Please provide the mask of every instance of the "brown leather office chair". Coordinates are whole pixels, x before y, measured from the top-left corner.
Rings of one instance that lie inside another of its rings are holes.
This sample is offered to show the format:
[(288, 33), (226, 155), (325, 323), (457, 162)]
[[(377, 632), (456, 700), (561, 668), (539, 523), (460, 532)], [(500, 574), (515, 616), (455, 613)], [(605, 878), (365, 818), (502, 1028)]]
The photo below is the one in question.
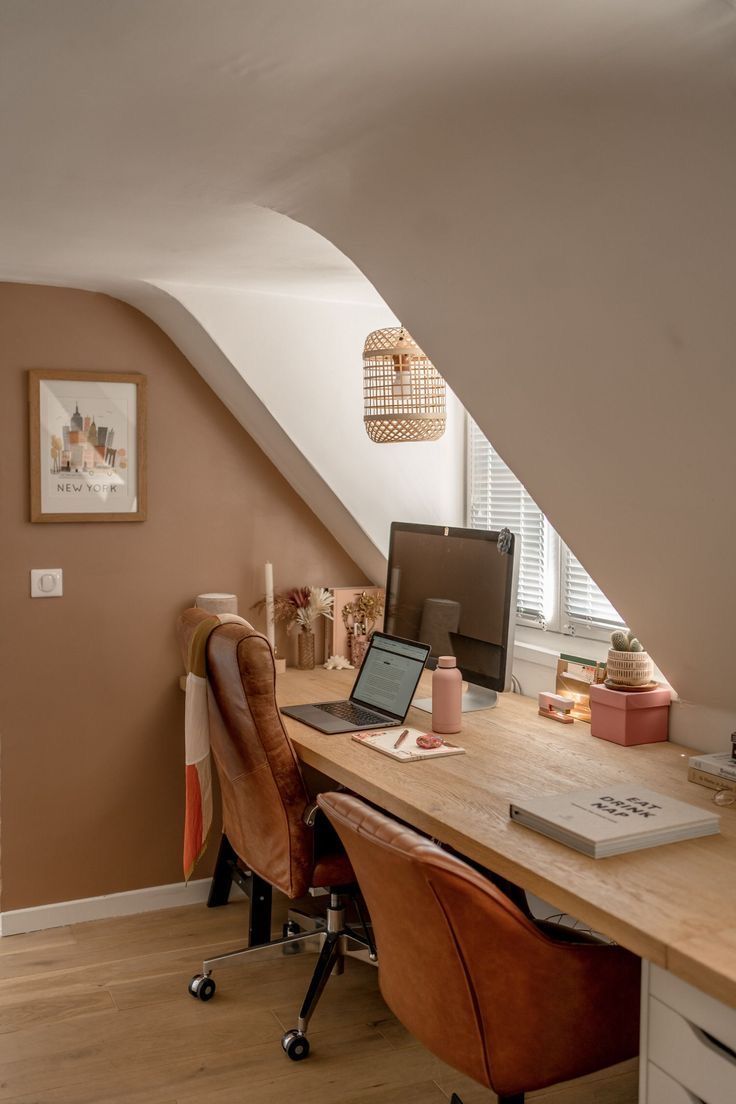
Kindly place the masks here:
[(630, 1058), (638, 1052), (640, 962), (624, 948), (582, 938), (579, 932), (536, 924), (485, 877), (452, 854), (348, 794), (321, 794), (317, 800), (342, 838), (371, 914), (379, 959), (379, 982), (385, 1001), (412, 1034), (444, 1061), (499, 1094), (499, 1104), (523, 1104), (524, 1093), (577, 1077)]
[[(305, 1030), (332, 970), (341, 970), (345, 945), (362, 947), (375, 957), (370, 930), (363, 916), (351, 866), (338, 838), (310, 797), (276, 705), (274, 656), (266, 638), (249, 625), (229, 623), (214, 628), (207, 641), (207, 674), (212, 694), (209, 707), (210, 741), (222, 794), (223, 835), (208, 903), (212, 907), (226, 903), (233, 879), (245, 889), (251, 899), (249, 947), (207, 960), (188, 986), (192, 996), (208, 1001), (217, 989), (211, 973), (218, 962), (248, 961), (276, 950), (289, 953), (308, 941), (318, 941), (321, 952), (295, 1028), (285, 1034), (281, 1042), (290, 1059), (306, 1058), (310, 1049)], [(316, 888), (329, 889), (330, 898), (325, 924), (315, 931), (288, 924), (281, 939), (271, 940), (271, 893), (273, 886), (293, 900)], [(185, 661), (194, 631), (212, 616), (199, 609), (186, 609), (176, 627)], [(362, 919), (362, 933), (345, 925), (344, 894), (351, 895)]]

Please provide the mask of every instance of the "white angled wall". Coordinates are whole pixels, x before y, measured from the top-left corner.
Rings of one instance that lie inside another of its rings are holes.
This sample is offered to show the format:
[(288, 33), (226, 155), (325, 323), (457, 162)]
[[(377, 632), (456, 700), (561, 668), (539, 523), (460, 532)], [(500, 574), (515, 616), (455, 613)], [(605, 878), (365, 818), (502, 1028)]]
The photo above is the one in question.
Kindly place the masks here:
[[(464, 524), (464, 423), (462, 407), (452, 393), (448, 395), (448, 427), (440, 442), (378, 445), (369, 440), (362, 422), (362, 347), (369, 330), (398, 324), (387, 306), (207, 287), (160, 285), (199, 323), (308, 462), (325, 481), (364, 533), (384, 556), (387, 552), (390, 521), (397, 520), (456, 525)], [(312, 508), (320, 514), (320, 502), (310, 501)]]

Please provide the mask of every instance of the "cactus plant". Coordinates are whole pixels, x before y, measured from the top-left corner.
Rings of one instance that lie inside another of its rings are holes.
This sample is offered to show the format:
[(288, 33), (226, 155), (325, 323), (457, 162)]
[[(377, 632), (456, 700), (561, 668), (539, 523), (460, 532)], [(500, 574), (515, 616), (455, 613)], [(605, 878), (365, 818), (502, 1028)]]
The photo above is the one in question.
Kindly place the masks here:
[(608, 654), (607, 665), (607, 678), (606, 685), (615, 689), (625, 689), (629, 687), (643, 687), (652, 681), (653, 668), (652, 662), (642, 645), (630, 630), (617, 630), (611, 633), (611, 647)]
[(644, 649), (640, 642), (633, 634), (630, 630), (617, 630), (611, 633), (611, 648), (616, 651), (644, 652)]

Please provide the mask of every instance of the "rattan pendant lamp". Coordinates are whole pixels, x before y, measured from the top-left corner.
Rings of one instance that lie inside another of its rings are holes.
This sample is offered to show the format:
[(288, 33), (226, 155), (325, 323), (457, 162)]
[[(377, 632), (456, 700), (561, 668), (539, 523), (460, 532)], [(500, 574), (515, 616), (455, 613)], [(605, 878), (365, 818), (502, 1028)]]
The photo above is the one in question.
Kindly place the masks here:
[(403, 328), (384, 328), (371, 332), (366, 339), (363, 353), (364, 375), (364, 424), (369, 437), (376, 443), (390, 443), (437, 440), (444, 434), (446, 422), (446, 393), (445, 382), (422, 350)]

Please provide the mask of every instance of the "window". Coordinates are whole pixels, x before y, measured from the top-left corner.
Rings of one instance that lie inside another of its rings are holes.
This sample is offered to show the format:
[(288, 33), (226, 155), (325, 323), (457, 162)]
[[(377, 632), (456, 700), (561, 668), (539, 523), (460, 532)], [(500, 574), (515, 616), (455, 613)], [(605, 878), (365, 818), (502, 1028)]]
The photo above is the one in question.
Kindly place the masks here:
[(500, 458), (472, 419), (468, 418), (468, 523), (471, 527), (497, 529), (506, 526), (520, 536), (521, 547), (517, 604), (519, 622), (566, 633), (603, 639), (613, 628), (623, 625), (622, 619), (577, 559), (562, 541), (524, 487)]

